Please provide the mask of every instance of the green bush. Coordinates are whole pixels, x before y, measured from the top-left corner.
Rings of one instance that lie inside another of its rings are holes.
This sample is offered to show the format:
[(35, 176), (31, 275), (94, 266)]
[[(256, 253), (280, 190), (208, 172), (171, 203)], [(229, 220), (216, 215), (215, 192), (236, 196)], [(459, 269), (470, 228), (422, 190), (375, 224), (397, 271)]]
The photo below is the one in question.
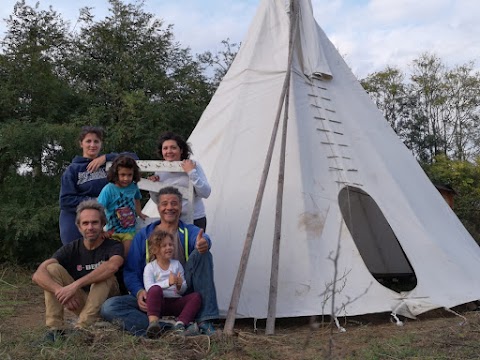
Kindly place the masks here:
[(58, 205), (59, 183), (58, 177), (42, 176), (38, 177), (15, 175), (6, 178), (0, 186), (0, 263), (7, 262), (29, 265), (33, 265), (42, 261), (51, 255), (61, 244), (58, 227), (59, 206)]

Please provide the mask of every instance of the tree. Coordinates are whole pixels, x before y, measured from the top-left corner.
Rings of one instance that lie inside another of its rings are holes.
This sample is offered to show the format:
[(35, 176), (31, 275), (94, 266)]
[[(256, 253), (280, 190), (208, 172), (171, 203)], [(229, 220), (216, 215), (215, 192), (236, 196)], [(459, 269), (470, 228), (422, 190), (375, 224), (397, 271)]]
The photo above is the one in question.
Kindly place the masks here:
[(449, 143), (449, 149), (453, 159), (464, 160), (470, 159), (472, 155), (478, 154), (479, 136), (479, 125), (480, 87), (480, 72), (473, 73), (474, 63), (471, 62), (447, 71), (445, 75), (447, 107), (448, 111), (445, 115), (449, 120), (451, 127), (451, 139)]
[(216, 89), (232, 64), (239, 49), (240, 44), (235, 43), (231, 43), (229, 38), (225, 39), (227, 40), (222, 40), (221, 43), (223, 45), (223, 49), (214, 54), (210, 51), (207, 51), (197, 56), (198, 60), (200, 63), (213, 68), (213, 77), (212, 81)]
[(94, 22), (88, 8), (82, 9), (81, 22), (81, 29), (75, 40), (76, 53), (70, 67), (72, 78), (76, 79), (76, 86), (83, 91), (90, 100), (91, 105), (84, 121), (103, 125), (108, 133), (108, 146), (117, 150), (127, 150), (135, 151), (141, 156), (151, 156), (158, 133), (167, 129), (178, 132), (185, 136), (189, 135), (211, 97), (213, 90), (211, 85), (203, 75), (199, 64), (193, 60), (189, 50), (180, 48), (174, 41), (171, 26), (164, 28), (162, 21), (154, 19), (154, 15), (143, 11), (143, 2), (125, 4), (118, 0), (110, 0), (110, 15), (100, 22)]
[(412, 92), (417, 100), (416, 113), (419, 118), (428, 119), (428, 133), (430, 137), (430, 155), (429, 162), (432, 162), (436, 155), (443, 154), (453, 159), (464, 160), (469, 158), (479, 151), (474, 148), (478, 143), (478, 115), (480, 79), (479, 74), (473, 72), (473, 63), (469, 63), (449, 69), (443, 64), (439, 58), (433, 55), (423, 54), (420, 58), (414, 61), (413, 73), (411, 78), (412, 84)]
[(436, 155), (443, 154), (447, 155), (448, 139), (448, 120), (442, 117), (447, 110), (446, 101), (446, 88), (443, 80), (445, 72), (445, 67), (436, 56), (428, 54), (423, 54), (418, 59), (414, 60), (413, 73), (411, 77), (412, 85), (412, 91), (417, 100), (416, 107), (416, 118), (428, 120), (428, 125), (427, 130), (431, 140), (428, 145), (429, 147), (429, 157), (428, 161), (431, 162)]
[(423, 167), (430, 179), (435, 183), (439, 183), (451, 186), (458, 194), (455, 198), (455, 204), (454, 211), (463, 224), (473, 237), (480, 243), (480, 158), (478, 157), (473, 162), (462, 160), (450, 160), (444, 155), (438, 155), (431, 164), (424, 164)]
[(411, 110), (409, 89), (404, 80), (404, 75), (399, 69), (388, 67), (385, 70), (368, 75), (366, 79), (361, 80), (361, 84), (370, 95), (379, 109), (382, 111), (385, 118), (390, 124), (395, 132), (401, 137), (405, 134), (405, 124), (411, 116)]
[(15, 121), (25, 121), (38, 123), (44, 121), (61, 123), (67, 121), (72, 111), (72, 105), (73, 95), (70, 89), (63, 66), (63, 62), (68, 55), (68, 44), (69, 40), (67, 26), (56, 12), (51, 8), (47, 11), (39, 10), (39, 3), (34, 7), (27, 6), (23, 0), (15, 5), (13, 14), (6, 20), (7, 26), (6, 36), (2, 42), (4, 53), (1, 59), (1, 69), (2, 81), (0, 85), (0, 122)]
[[(31, 263), (51, 255), (53, 251), (60, 243), (58, 228), (58, 218), (59, 214), (58, 199), (60, 180), (60, 174), (68, 162), (76, 144), (75, 138), (78, 130), (74, 127), (58, 124), (39, 123), (36, 127), (27, 122), (0, 124), (0, 127), (0, 207), (0, 262), (7, 261), (26, 263)], [(38, 144), (43, 144), (41, 174), (35, 174), (36, 170), (31, 159), (38, 150)]]
[(189, 49), (182, 49), (174, 40), (171, 26), (166, 27), (152, 15), (143, 11), (143, 2), (125, 4), (118, 0), (110, 0), (110, 15), (95, 23), (88, 8), (81, 10), (79, 31), (70, 33), (67, 25), (53, 9), (41, 10), (38, 3), (33, 7), (27, 6), (23, 0), (16, 4), (13, 14), (7, 21), (7, 32), (1, 44), (3, 52), (0, 56), (0, 217), (0, 261), (33, 262), (50, 255), (60, 243), (58, 232), (58, 199), (60, 175), (78, 150), (77, 135), (80, 125), (101, 125), (107, 130), (106, 151), (136, 151), (141, 158), (153, 158), (158, 134), (167, 129), (175, 131), (186, 137), (190, 133), (211, 97), (214, 87), (203, 74), (199, 63), (194, 61)]
[(428, 161), (430, 157), (427, 150), (430, 146), (431, 138), (428, 131), (429, 127), (427, 119), (416, 111), (418, 99), (412, 92), (412, 86), (405, 82), (405, 76), (399, 69), (388, 67), (384, 70), (368, 75), (366, 79), (361, 80), (361, 84), (368, 93), (398, 136), (420, 161)]
[(372, 74), (362, 81), (362, 84), (402, 140), (412, 151), (421, 163), (432, 163), (437, 155), (443, 154), (453, 159), (463, 160), (472, 158), (478, 152), (479, 136), (478, 131), (480, 75), (474, 72), (474, 63), (469, 63), (449, 69), (434, 55), (425, 53), (412, 62), (412, 73), (407, 83), (403, 74), (399, 70), (388, 67), (383, 71)]
[[(17, 170), (19, 163), (27, 165), (33, 169), (32, 176), (42, 176), (43, 161), (45, 152), (52, 152), (51, 138), (38, 138), (34, 143), (28, 138), (26, 143), (20, 143), (15, 132), (15, 138), (8, 138), (9, 130), (3, 127), (13, 123), (25, 132), (37, 135), (42, 132), (44, 125), (52, 123), (60, 124), (66, 123), (75, 111), (77, 102), (66, 75), (63, 63), (69, 51), (67, 26), (56, 12), (50, 8), (48, 11), (40, 10), (38, 2), (34, 8), (29, 6), (22, 0), (15, 5), (13, 14), (7, 21), (7, 30), (6, 35), (2, 42), (4, 52), (0, 58), (0, 122), (3, 147), (0, 156), (0, 168), (5, 169), (12, 167)], [(21, 158), (12, 157), (12, 150), (23, 153)], [(28, 152), (19, 149), (25, 149), (28, 144)]]

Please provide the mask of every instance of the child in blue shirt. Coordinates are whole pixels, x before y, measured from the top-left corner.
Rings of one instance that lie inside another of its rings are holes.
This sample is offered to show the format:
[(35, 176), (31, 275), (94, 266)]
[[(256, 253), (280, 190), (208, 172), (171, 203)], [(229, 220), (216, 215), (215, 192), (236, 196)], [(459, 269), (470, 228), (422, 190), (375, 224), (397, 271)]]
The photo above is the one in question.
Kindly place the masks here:
[(139, 168), (135, 160), (131, 157), (127, 155), (119, 155), (113, 162), (112, 166), (109, 168), (107, 178), (109, 182), (102, 190), (98, 198), (98, 202), (104, 206), (107, 218), (107, 230), (111, 237), (123, 243), (126, 257), (129, 250), (131, 242), (136, 232), (136, 217), (138, 216), (144, 220), (147, 217), (141, 211), (141, 204), (140, 200), (142, 197), (139, 189), (137, 183), (140, 179), (140, 173)]

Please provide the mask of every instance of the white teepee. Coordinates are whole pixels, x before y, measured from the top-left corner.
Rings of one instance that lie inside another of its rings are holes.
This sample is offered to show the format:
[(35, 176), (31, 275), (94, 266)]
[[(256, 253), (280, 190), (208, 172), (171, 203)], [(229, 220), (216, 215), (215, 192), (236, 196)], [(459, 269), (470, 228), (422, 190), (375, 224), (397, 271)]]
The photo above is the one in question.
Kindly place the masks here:
[[(336, 315), (355, 315), (388, 311), (411, 317), (438, 307), (450, 307), (480, 298), (480, 249), (436, 190), (408, 150), (397, 137), (314, 19), (310, 0), (298, 0), (299, 18), (295, 41), (290, 96), (277, 309), (277, 318), (331, 313), (329, 284), (335, 283), (337, 289), (334, 305)], [(262, 0), (254, 20), (235, 60), (189, 139), (207, 174), (212, 190), (207, 206), (208, 232), (212, 236), (216, 287), (221, 314), (225, 315), (229, 305), (249, 222), (256, 196), (287, 67), (289, 28), (288, 6), (282, 0)], [(280, 145), (276, 145), (237, 312), (238, 317), (267, 318), (267, 308)], [(383, 275), (399, 276), (413, 273), (418, 284), (410, 291), (396, 292), (384, 286), (374, 278)], [(336, 268), (332, 260), (338, 253)]]

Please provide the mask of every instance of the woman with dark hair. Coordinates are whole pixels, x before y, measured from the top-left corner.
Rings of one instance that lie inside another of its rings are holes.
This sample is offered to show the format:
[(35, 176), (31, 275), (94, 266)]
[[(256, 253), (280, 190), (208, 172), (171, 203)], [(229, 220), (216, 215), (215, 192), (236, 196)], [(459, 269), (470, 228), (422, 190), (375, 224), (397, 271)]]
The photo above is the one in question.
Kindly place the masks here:
[(71, 163), (64, 172), (61, 179), (61, 186), (59, 198), (60, 206), (60, 216), (59, 221), (61, 242), (66, 244), (82, 237), (75, 223), (76, 211), (77, 207), (82, 201), (93, 198), (97, 198), (103, 188), (107, 183), (107, 173), (105, 167), (105, 163), (114, 159), (118, 153), (113, 153), (100, 155), (104, 137), (103, 129), (99, 127), (89, 126), (83, 126), (79, 135), (79, 145), (82, 150), (82, 156), (75, 156)]
[[(198, 161), (194, 161), (190, 159), (192, 152), (188, 143), (180, 136), (172, 132), (167, 132), (160, 135), (158, 142), (157, 153), (162, 160), (169, 161), (182, 161), (181, 165), (185, 173), (171, 172), (158, 172), (153, 176), (148, 178), (153, 181), (159, 181), (167, 185), (187, 187), (190, 180), (194, 186), (193, 215), (193, 224), (205, 230), (207, 223), (205, 209), (202, 198), (208, 198), (211, 192), (211, 189), (204, 172)], [(182, 218), (185, 218), (185, 212), (187, 208), (186, 204), (182, 205)]]

